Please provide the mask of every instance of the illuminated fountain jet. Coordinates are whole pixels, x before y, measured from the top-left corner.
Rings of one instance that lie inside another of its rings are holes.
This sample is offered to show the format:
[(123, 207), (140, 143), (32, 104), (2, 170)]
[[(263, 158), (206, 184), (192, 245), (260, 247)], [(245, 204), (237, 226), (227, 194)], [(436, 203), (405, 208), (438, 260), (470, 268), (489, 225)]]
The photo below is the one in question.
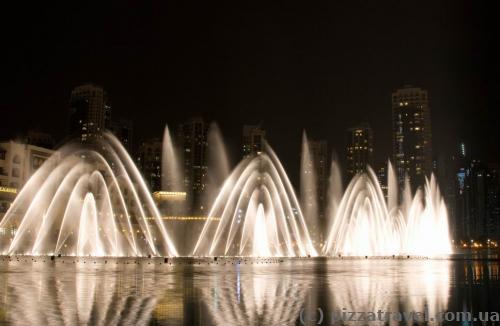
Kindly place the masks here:
[(355, 256), (379, 256), (402, 255), (432, 256), (452, 254), (451, 243), (449, 235), (448, 218), (445, 204), (441, 196), (434, 176), (427, 180), (423, 190), (419, 188), (412, 198), (409, 182), (406, 183), (401, 205), (397, 206), (397, 184), (393, 168), (389, 165), (389, 187), (387, 204), (376, 176), (370, 167), (366, 173), (356, 175), (347, 188), (335, 213), (333, 222), (324, 249), (324, 254), (334, 256), (340, 255)]
[(50, 255), (55, 254), (83, 256), (135, 256), (158, 255), (177, 255), (177, 251), (160, 219), (159, 214), (144, 181), (129, 155), (117, 139), (111, 133), (104, 133), (94, 146), (83, 147), (79, 145), (69, 144), (57, 151), (28, 181), (0, 223), (0, 229), (4, 230), (0, 239), (0, 254)]
[(317, 254), (312, 244), (306, 224), (292, 186), (281, 164), (272, 149), (266, 144), (264, 151), (256, 156), (245, 159), (236, 167), (224, 184), (213, 205), (208, 218), (201, 232), (193, 252), (195, 256), (215, 255), (258, 256), (316, 256)]

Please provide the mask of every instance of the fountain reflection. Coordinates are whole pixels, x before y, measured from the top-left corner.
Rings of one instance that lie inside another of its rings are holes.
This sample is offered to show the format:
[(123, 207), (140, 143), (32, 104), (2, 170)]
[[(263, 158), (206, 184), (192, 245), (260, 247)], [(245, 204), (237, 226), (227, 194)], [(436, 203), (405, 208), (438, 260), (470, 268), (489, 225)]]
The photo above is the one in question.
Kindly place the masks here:
[[(51, 267), (33, 265), (34, 272), (19, 274), (13, 273), (1, 279), (4, 284), (0, 283), (2, 296), (3, 318), (0, 312), (0, 322), (5, 321), (13, 325), (38, 325), (42, 324), (57, 325), (87, 325), (146, 324), (150, 319), (157, 302), (157, 288), (154, 278), (142, 278), (133, 273), (127, 274), (115, 274), (108, 271), (97, 275), (95, 270), (88, 267), (66, 267), (58, 266), (59, 273), (54, 273)], [(17, 271), (24, 266), (13, 266), (11, 270)]]
[(298, 279), (291, 274), (280, 275), (280, 266), (245, 266), (237, 265), (235, 271), (223, 276), (213, 273), (203, 284), (199, 284), (201, 293), (211, 315), (211, 319), (215, 325), (290, 325), (296, 322), (312, 281), (310, 278)]
[[(427, 311), (430, 316), (443, 311), (500, 311), (497, 293), (500, 289), (498, 275), (498, 261), (403, 260), (383, 259), (350, 260), (300, 259), (285, 260), (279, 264), (266, 264), (265, 260), (241, 259), (239, 265), (232, 259), (200, 265), (187, 263), (174, 265), (159, 264), (159, 260), (135, 259), (101, 260), (94, 264), (94, 259), (72, 263), (80, 258), (63, 258), (52, 261), (38, 257), (37, 262), (21, 257), (7, 261), (0, 261), (0, 323), (16, 325), (37, 324), (64, 325), (69, 324), (116, 325), (123, 324), (152, 325), (299, 325), (301, 316), (313, 316), (318, 307), (324, 311), (324, 325), (330, 324), (332, 314), (347, 311), (369, 312), (388, 311), (396, 312)], [(303, 318), (306, 324), (316, 324), (313, 318)]]
[(403, 261), (364, 260), (352, 262), (346, 261), (344, 268), (352, 271), (348, 283), (345, 279), (333, 280), (330, 289), (331, 302), (330, 311), (340, 315), (342, 311), (359, 312), (376, 312), (380, 310), (384, 312), (422, 312), (427, 311), (431, 317), (447, 309), (450, 292), (450, 262), (445, 260), (421, 260)]

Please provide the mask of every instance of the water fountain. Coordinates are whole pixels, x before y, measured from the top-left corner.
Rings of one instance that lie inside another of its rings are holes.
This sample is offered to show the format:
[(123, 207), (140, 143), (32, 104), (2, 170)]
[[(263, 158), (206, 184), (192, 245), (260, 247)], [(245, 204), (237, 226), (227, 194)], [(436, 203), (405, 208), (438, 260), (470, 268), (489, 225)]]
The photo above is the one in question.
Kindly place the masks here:
[[(22, 190), (0, 223), (0, 254), (102, 256), (177, 256), (179, 247), (182, 255), (205, 256), (245, 256), (264, 257), (317, 256), (320, 250), (324, 256), (386, 256), (401, 255), (424, 256), (446, 255), (451, 253), (446, 207), (433, 176), (426, 182), (425, 187), (412, 194), (408, 181), (399, 201), (396, 176), (390, 162), (388, 168), (388, 190), (386, 199), (373, 171), (369, 167), (366, 173), (356, 175), (343, 193), (339, 166), (334, 159), (332, 164), (329, 189), (324, 221), (319, 224), (314, 164), (305, 132), (303, 136), (301, 174), (301, 205), (284, 169), (271, 147), (266, 143), (263, 152), (241, 161), (231, 173), (224, 144), (219, 128), (213, 124), (209, 133), (210, 147), (208, 157), (210, 174), (206, 177), (208, 190), (203, 205), (211, 208), (205, 222), (197, 227), (183, 223), (168, 223), (161, 216), (142, 177), (125, 149), (112, 134), (106, 133), (93, 145), (69, 144), (60, 149), (35, 173)], [(186, 191), (180, 154), (166, 126), (164, 133), (162, 163), (162, 189), (168, 191)], [(160, 208), (171, 214), (186, 214), (186, 202), (174, 202)], [(175, 243), (166, 230), (176, 234)], [(324, 237), (326, 241), (322, 247), (317, 240)]]
[(397, 205), (397, 184), (393, 169), (389, 162), (388, 191), (388, 200), (386, 201), (376, 176), (372, 169), (368, 168), (366, 173), (357, 175), (353, 178), (345, 192), (334, 216), (333, 222), (323, 253), (332, 256), (390, 256), (394, 255), (431, 256), (451, 254), (451, 242), (449, 237), (448, 218), (445, 204), (441, 196), (434, 176), (427, 180), (424, 189), (418, 189), (413, 197), (407, 180), (401, 204)]
[(117, 139), (111, 133), (104, 133), (94, 146), (85, 146), (71, 144), (64, 146), (40, 167), (23, 188), (1, 222), (0, 229), (7, 230), (0, 238), (0, 254), (7, 255), (17, 254), (26, 255), (53, 255), (58, 254), (80, 256), (158, 256), (177, 255), (177, 251), (169, 236), (145, 183), (129, 155)]
[[(281, 164), (271, 147), (266, 144), (263, 152), (243, 160), (234, 170), (224, 184), (214, 203), (194, 249), (193, 255), (207, 255), (212, 256), (225, 255), (248, 256), (316, 256), (317, 253), (312, 244), (304, 217), (293, 189)], [(211, 217), (221, 218), (217, 223)]]

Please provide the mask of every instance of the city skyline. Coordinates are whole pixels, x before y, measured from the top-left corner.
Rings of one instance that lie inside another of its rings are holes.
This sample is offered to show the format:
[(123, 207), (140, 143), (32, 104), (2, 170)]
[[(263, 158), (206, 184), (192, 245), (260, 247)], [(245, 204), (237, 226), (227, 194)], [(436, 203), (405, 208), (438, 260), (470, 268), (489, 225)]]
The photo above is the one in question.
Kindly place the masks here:
[[(391, 92), (392, 106), (392, 124), (391, 139), (393, 148), (388, 156), (379, 160), (374, 159), (375, 155), (387, 150), (374, 146), (374, 134), (369, 122), (361, 122), (347, 128), (345, 139), (346, 148), (338, 150), (326, 140), (322, 140), (330, 150), (329, 156), (335, 155), (343, 173), (343, 182), (348, 183), (355, 174), (366, 171), (366, 167), (370, 166), (376, 171), (390, 160), (396, 168), (400, 187), (404, 187), (404, 179), (408, 176), (413, 186), (423, 186), (425, 176), (429, 177), (432, 172), (436, 172), (436, 164), (444, 156), (454, 160), (465, 154), (466, 143), (462, 138), (445, 152), (438, 153), (432, 149), (431, 115), (429, 111), (429, 97), (426, 89), (409, 85), (403, 85)], [(159, 133), (148, 139), (133, 140), (134, 123), (129, 119), (114, 117), (106, 89), (94, 83), (85, 83), (75, 87), (71, 92), (67, 115), (69, 120), (64, 133), (56, 143), (55, 137), (39, 128), (27, 130), (16, 137), (4, 140), (55, 149), (69, 141), (77, 140), (82, 143), (92, 143), (92, 139), (100, 138), (99, 133), (107, 130), (113, 132), (133, 157), (143, 172), (146, 179), (152, 190), (161, 190), (159, 185), (162, 144)], [(206, 171), (206, 151), (209, 124), (219, 122), (206, 120), (204, 116), (199, 114), (187, 118), (173, 128), (177, 131), (173, 134), (179, 151), (189, 154), (183, 158), (185, 167), (185, 187), (189, 188), (194, 179), (192, 173), (196, 174), (198, 192), (203, 190)], [(226, 144), (233, 167), (242, 158), (261, 153), (268, 134), (266, 128), (261, 123), (254, 125), (243, 124), (239, 137), (225, 136)], [(499, 162), (485, 160), (484, 157), (471, 154), (470, 148), (467, 144), (469, 160), (480, 160), (494, 168), (498, 167)], [(153, 162), (149, 159), (149, 167), (144, 166), (144, 147), (155, 147)], [(290, 170), (291, 179), (295, 185), (299, 187), (300, 170)], [(203, 172), (193, 172), (190, 154), (198, 156), (198, 166)], [(284, 164), (293, 166), (301, 160), (297, 158)], [(398, 160), (406, 156), (408, 160), (401, 164)], [(198, 123), (202, 127), (195, 128)], [(242, 154), (238, 155), (238, 148)], [(150, 169), (156, 169), (155, 173)], [(304, 129), (300, 132), (309, 131)]]
[[(450, 151), (458, 141), (466, 140), (474, 155), (489, 161), (499, 161), (498, 146), (494, 144), (497, 115), (494, 77), (499, 68), (487, 50), (492, 35), (483, 19), (490, 12), (481, 4), (456, 2), (452, 4), (423, 1), (417, 7), (408, 3), (354, 4), (347, 6), (332, 4), (307, 9), (309, 14), (304, 17), (300, 6), (289, 2), (285, 7), (275, 6), (243, 8), (233, 7), (187, 9), (173, 4), (153, 6), (136, 12), (135, 19), (130, 16), (130, 4), (103, 5), (98, 13), (84, 3), (61, 22), (59, 8), (44, 7), (34, 13), (25, 13), (32, 24), (19, 29), (18, 47), (9, 47), (7, 74), (15, 76), (14, 82), (10, 82), (0, 105), (10, 124), (0, 129), (0, 138), (11, 138), (24, 129), (44, 129), (58, 139), (62, 138), (61, 121), (66, 119), (71, 89), (88, 81), (101, 85), (110, 97), (115, 118), (126, 118), (134, 122), (135, 148), (142, 141), (160, 135), (166, 122), (175, 126), (192, 116), (203, 115), (207, 121), (217, 121), (227, 137), (238, 142), (242, 124), (260, 123), (269, 133), (269, 139), (291, 171), (299, 171), (296, 155), (285, 146), (292, 141), (299, 146), (303, 128), (314, 138), (324, 139), (340, 153), (345, 147), (345, 129), (361, 121), (368, 121), (375, 132), (376, 163), (392, 156), (391, 125), (391, 92), (407, 83), (428, 89), (433, 122), (439, 127), (434, 130), (434, 147), (437, 152)], [(113, 26), (107, 25), (107, 15), (119, 17)], [(94, 18), (90, 28), (85, 27), (88, 17)], [(352, 13), (358, 18), (354, 21), (347, 19)], [(239, 151), (238, 144), (229, 144), (231, 148)], [(277, 45), (270, 41), (271, 36), (277, 39)]]

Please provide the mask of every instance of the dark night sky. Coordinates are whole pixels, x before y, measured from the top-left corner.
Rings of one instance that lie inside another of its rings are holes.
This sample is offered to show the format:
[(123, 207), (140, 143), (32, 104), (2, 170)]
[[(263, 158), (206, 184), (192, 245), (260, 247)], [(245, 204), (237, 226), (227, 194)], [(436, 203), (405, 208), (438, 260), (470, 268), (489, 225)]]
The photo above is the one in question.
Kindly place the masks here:
[(3, 52), (8, 55), (1, 72), (8, 85), (2, 89), (0, 138), (8, 138), (35, 126), (60, 138), (64, 135), (70, 90), (76, 85), (90, 80), (101, 85), (109, 92), (113, 105), (113, 116), (134, 120), (135, 144), (148, 137), (161, 136), (164, 123), (175, 124), (197, 113), (217, 121), (237, 157), (242, 125), (261, 122), (268, 132), (271, 143), (290, 171), (298, 169), (301, 130), (305, 128), (312, 137), (325, 139), (343, 155), (346, 128), (361, 121), (368, 121), (374, 129), (377, 162), (391, 155), (391, 115), (390, 94), (393, 89), (408, 83), (427, 88), (430, 94), (435, 153), (451, 152), (459, 139), (464, 139), (472, 146), (474, 155), (497, 162), (500, 154), (495, 140), (498, 121), (498, 55), (492, 45), (498, 40), (492, 21), (494, 14), (482, 1), (347, 1), (257, 3), (222, 5), (207, 1), (202, 4), (168, 1), (134, 7), (131, 1), (111, 4), (69, 1), (37, 8), (26, 5), (3, 13)]

